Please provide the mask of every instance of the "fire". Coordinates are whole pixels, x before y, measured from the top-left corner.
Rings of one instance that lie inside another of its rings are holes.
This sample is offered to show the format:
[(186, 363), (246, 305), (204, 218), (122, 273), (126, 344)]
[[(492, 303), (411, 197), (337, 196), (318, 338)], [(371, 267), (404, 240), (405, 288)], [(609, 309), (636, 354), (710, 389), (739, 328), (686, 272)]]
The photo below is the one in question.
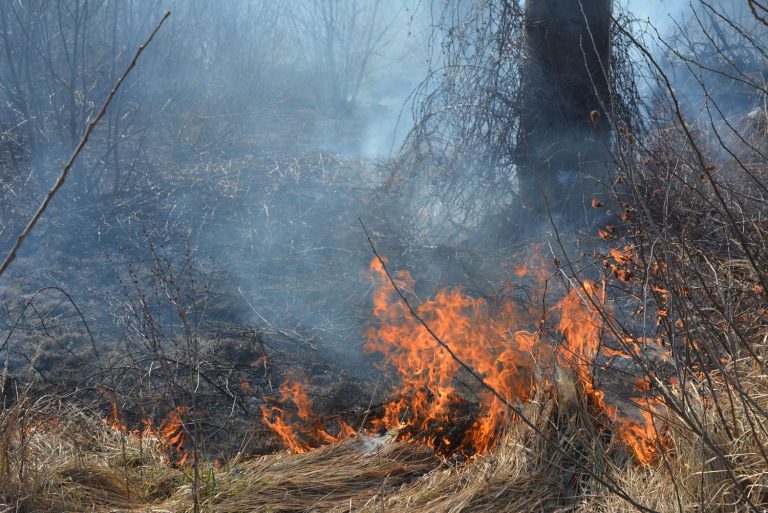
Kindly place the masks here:
[[(297, 380), (289, 379), (279, 387), (279, 398), (267, 398), (273, 405), (261, 405), (262, 422), (277, 434), (284, 444), (291, 452), (298, 453), (306, 452), (321, 445), (338, 441), (357, 435), (356, 431), (342, 420), (338, 420), (337, 432), (334, 436), (326, 430), (322, 421), (313, 410), (306, 385)], [(288, 403), (292, 403), (293, 407), (290, 411), (287, 407)]]
[[(618, 401), (615, 392), (598, 386), (595, 371), (608, 360), (626, 359), (629, 365), (636, 360), (639, 346), (658, 342), (617, 335), (605, 325), (613, 314), (607, 302), (605, 283), (582, 282), (561, 295), (545, 316), (538, 309), (543, 302), (540, 296), (529, 303), (540, 306), (525, 308), (511, 298), (491, 299), (474, 297), (460, 288), (439, 290), (433, 298), (415, 306), (416, 313), (455, 354), (511, 404), (529, 401), (537, 387), (556, 380), (557, 373), (570, 372), (604, 422), (642, 464), (655, 461), (660, 443), (655, 421), (662, 411), (662, 402), (650, 393), (650, 381), (642, 379), (629, 385), (629, 392)], [(397, 429), (400, 439), (410, 439), (427, 445), (446, 456), (459, 452), (469, 457), (493, 449), (508, 422), (514, 420), (509, 410), (485, 388), (471, 386), (477, 383), (414, 317), (392, 287), (381, 262), (376, 257), (369, 266), (375, 283), (373, 298), (374, 325), (366, 334), (366, 351), (380, 355), (383, 368), (395, 370), (400, 384), (381, 414), (364, 427), (369, 433)], [(278, 396), (262, 407), (263, 420), (292, 452), (300, 452), (356, 434), (355, 430), (344, 424), (329, 434), (313, 410), (306, 386), (292, 378), (281, 385)], [(513, 269), (516, 277), (532, 280), (543, 291), (546, 265), (537, 251), (528, 262)], [(406, 294), (415, 287), (413, 278), (402, 270), (394, 275), (394, 282)], [(629, 246), (611, 253), (618, 266), (634, 262)]]
[[(183, 417), (190, 410), (186, 407), (177, 407), (169, 413), (167, 417), (162, 421), (158, 429), (154, 431), (155, 435), (160, 439), (164, 446), (176, 452), (178, 458), (177, 465), (183, 465), (191, 460), (191, 455), (187, 448), (187, 440), (188, 432)], [(151, 424), (147, 424), (147, 428), (151, 429)]]
[[(540, 375), (539, 366), (553, 358), (559, 367), (572, 369), (581, 387), (592, 400), (596, 409), (605, 414), (613, 429), (641, 463), (655, 461), (658, 442), (654, 419), (661, 409), (661, 402), (647, 393), (648, 386), (636, 387), (629, 401), (637, 405), (631, 412), (623, 411), (594, 382), (595, 367), (600, 359), (609, 357), (631, 359), (637, 354), (630, 345), (651, 342), (632, 340), (614, 344), (618, 350), (602, 344), (612, 336), (605, 326), (604, 316), (613, 315), (606, 303), (605, 285), (585, 281), (565, 294), (552, 308), (553, 324), (545, 326), (535, 313), (521, 308), (510, 299), (492, 306), (486, 300), (471, 297), (459, 289), (439, 291), (433, 299), (418, 306), (417, 313), (453, 351), (510, 402), (524, 402), (532, 396), (537, 383), (555, 379), (550, 375)], [(396, 369), (402, 382), (397, 399), (388, 404), (385, 415), (377, 422), (386, 429), (399, 429), (410, 437), (435, 446), (434, 439), (429, 438), (435, 427), (453, 424), (457, 419), (449, 418), (459, 396), (454, 384), (460, 376), (459, 365), (440, 348), (394, 293), (380, 262), (374, 259), (371, 268), (378, 286), (374, 295), (374, 315), (379, 325), (368, 332), (367, 350), (383, 354), (386, 364)], [(441, 452), (461, 451), (467, 454), (483, 453), (495, 445), (508, 417), (508, 412), (500, 402), (488, 393), (482, 393), (478, 410), (484, 413), (477, 418), (457, 445), (449, 445), (442, 440)], [(539, 270), (534, 276), (535, 281), (543, 281), (544, 260), (536, 252), (530, 262), (519, 267), (518, 278), (527, 275), (531, 267)], [(395, 276), (398, 287), (407, 291), (413, 287), (413, 279), (402, 271)], [(631, 248), (625, 247), (615, 255), (619, 261), (628, 262)], [(554, 340), (563, 340), (556, 349)]]
[(151, 419), (142, 419), (143, 429), (129, 429), (114, 399), (111, 399), (111, 415), (103, 421), (113, 430), (123, 434), (143, 438), (153, 438), (157, 440), (167, 453), (174, 453), (174, 460), (177, 465), (182, 466), (192, 461), (193, 456), (188, 447), (188, 431), (183, 417), (189, 413), (189, 408), (182, 406), (177, 407), (170, 411), (157, 428), (155, 428)]
[[(442, 289), (431, 299), (414, 306), (417, 314), (456, 356), (510, 403), (526, 403), (538, 389), (554, 382), (571, 384), (560, 393), (575, 394), (577, 389), (583, 391), (595, 413), (640, 463), (654, 463), (664, 442), (657, 429), (664, 412), (663, 403), (655, 394), (651, 376), (637, 376), (617, 400), (617, 391), (601, 385), (596, 377), (602, 368), (618, 362), (629, 368), (638, 361), (643, 349), (655, 344), (654, 351), (661, 352), (660, 341), (619, 334), (606, 295), (606, 282), (581, 281), (565, 291), (546, 284), (547, 264), (537, 249), (528, 261), (512, 268), (514, 276), (532, 285), (527, 308), (510, 297), (490, 299), (471, 295), (461, 288)], [(382, 357), (381, 365), (397, 374), (399, 386), (381, 412), (359, 429), (370, 434), (395, 429), (400, 439), (409, 439), (429, 446), (446, 457), (458, 452), (470, 457), (493, 449), (508, 422), (516, 420), (503, 403), (476, 382), (449, 352), (440, 347), (395, 291), (380, 259), (374, 258), (369, 268), (374, 281), (373, 306), (374, 326), (367, 331), (365, 349)], [(261, 408), (263, 424), (271, 429), (291, 452), (300, 453), (357, 435), (358, 431), (339, 418), (329, 422), (314, 412), (308, 386), (292, 375), (281, 384), (276, 397), (267, 397)], [(191, 460), (188, 444), (189, 431), (184, 419), (189, 416), (189, 408), (177, 407), (156, 428), (150, 419), (143, 420), (144, 429), (129, 430), (116, 401), (111, 399), (111, 414), (104, 422), (117, 432), (157, 439), (180, 466)], [(620, 280), (630, 281), (621, 273), (637, 264), (632, 246), (610, 249), (606, 267)], [(404, 270), (393, 275), (397, 287), (406, 294), (416, 286), (413, 278)], [(250, 382), (245, 378), (238, 383), (243, 394), (254, 395)], [(656, 310), (658, 319), (670, 318), (670, 311), (661, 307)], [(252, 363), (254, 368), (267, 367), (266, 356)], [(652, 291), (662, 298), (669, 296), (668, 290), (657, 288)], [(544, 291), (560, 299), (544, 301)], [(658, 266), (652, 272), (664, 272)]]
[[(454, 423), (454, 410), (460, 406), (461, 397), (455, 387), (456, 379), (461, 377), (459, 365), (449, 354), (438, 347), (430, 334), (409, 313), (406, 307), (393, 292), (380, 263), (375, 259), (370, 266), (378, 285), (374, 295), (374, 315), (379, 325), (367, 333), (366, 351), (383, 354), (386, 365), (397, 370), (401, 381), (400, 398), (388, 404), (383, 417), (376, 422), (376, 428), (396, 429), (433, 447), (449, 448), (448, 452), (462, 451), (469, 454), (485, 452), (496, 442), (508, 417), (507, 409), (486, 391), (481, 392), (479, 409), (483, 412), (457, 443), (446, 444), (443, 438), (435, 435), (435, 428), (448, 426)], [(533, 360), (532, 352), (536, 336), (521, 328), (527, 315), (511, 300), (492, 306), (486, 299), (470, 297), (460, 289), (439, 291), (435, 298), (418, 306), (418, 313), (441, 339), (449, 342), (456, 355), (485, 378), (488, 383), (509, 399), (525, 401), (534, 393)], [(398, 286), (405, 290), (412, 288), (413, 280), (405, 271), (397, 275)]]
[(116, 401), (113, 397), (111, 400), (111, 413), (110, 417), (104, 420), (107, 425), (113, 430), (123, 432), (123, 433), (127, 432), (127, 427), (124, 420), (121, 415)]
[[(574, 370), (587, 395), (595, 402), (598, 410), (603, 412), (613, 423), (619, 438), (628, 446), (640, 463), (649, 464), (657, 459), (657, 445), (662, 443), (657, 433), (655, 420), (661, 413), (663, 404), (661, 400), (650, 395), (650, 382), (647, 377), (636, 381), (634, 387), (638, 397), (628, 397), (628, 401), (636, 406), (632, 412), (623, 412), (614, 404), (606, 400), (606, 392), (594, 386), (593, 370), (601, 353), (606, 356), (630, 359), (639, 352), (631, 346), (643, 343), (657, 343), (657, 341), (632, 339), (623, 340), (624, 351), (601, 346), (601, 342), (606, 335), (602, 334), (604, 322), (600, 314), (611, 315), (610, 309), (605, 305), (605, 288), (600, 288), (589, 282), (583, 284), (583, 292), (573, 288), (560, 303), (560, 315), (559, 330), (564, 338), (564, 344), (558, 354), (562, 365), (567, 366)], [(589, 295), (586, 301), (579, 295), (579, 291)]]

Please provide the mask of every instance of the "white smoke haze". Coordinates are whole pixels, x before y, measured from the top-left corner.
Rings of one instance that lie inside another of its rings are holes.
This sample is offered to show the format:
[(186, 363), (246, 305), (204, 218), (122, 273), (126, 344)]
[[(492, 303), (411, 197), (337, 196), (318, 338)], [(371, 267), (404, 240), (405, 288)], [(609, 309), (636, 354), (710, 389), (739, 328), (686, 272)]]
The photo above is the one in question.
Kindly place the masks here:
[[(9, 277), (24, 288), (6, 287), (6, 300), (54, 283), (94, 309), (84, 307), (96, 329), (106, 338), (119, 337), (119, 327), (96, 307), (107, 293), (120, 304), (114, 272), (146, 252), (147, 239), (163, 244), (162, 253), (180, 260), (185, 239), (196, 264), (208, 272), (212, 288), (228, 287), (229, 302), (213, 315), (244, 323), (271, 323), (292, 328), (323, 331), (330, 340), (341, 330), (347, 340), (359, 339), (358, 325), (347, 322), (365, 301), (367, 250), (359, 238), (357, 247), (349, 247), (349, 233), (360, 234), (357, 218), (367, 214), (363, 196), (382, 181), (375, 164), (398, 150), (413, 121), (405, 101), (426, 75), (430, 16), (425, 6), (403, 1), (230, 1), (218, 2), (170, 0), (135, 4), (93, 2), (75, 3), (60, 17), (53, 2), (30, 3), (10, 2), (2, 5), (4, 47), (12, 58), (1, 65), (3, 105), (3, 206), (8, 214), (0, 224), (0, 249), (6, 250), (85, 124), (133, 49), (166, 9), (173, 14), (137, 67), (52, 210), (30, 240)], [(51, 90), (13, 80), (26, 72), (37, 81), (68, 77)], [(19, 153), (13, 143), (30, 144), (39, 138), (44, 142)], [(66, 60), (74, 47), (84, 49), (73, 64)], [(56, 22), (60, 33), (45, 40), (46, 30)], [(40, 38), (40, 47), (29, 47), (27, 38)]]
[[(125, 336), (125, 292), (117, 279), (135, 261), (152, 264), (147, 244), (162, 245), (161, 254), (181, 263), (187, 243), (192, 263), (214, 300), (205, 319), (247, 325), (263, 324), (310, 333), (350, 355), (357, 355), (370, 311), (368, 264), (372, 257), (357, 220), (360, 216), (374, 228), (385, 250), (420, 277), (423, 297), (446, 283), (490, 283), (501, 270), (473, 254), (473, 248), (503, 247), (521, 232), (502, 232), (506, 207), (515, 203), (515, 165), (485, 166), (495, 155), (460, 153), (471, 165), (451, 167), (414, 152), (399, 153), (416, 120), (428, 122), (414, 110), (430, 91), (417, 88), (430, 76), (432, 88), (446, 77), (459, 83), (476, 71), (468, 61), (460, 71), (444, 68), (449, 39), (467, 27), (464, 20), (494, 2), (327, 1), (204, 1), (166, 0), (136, 3), (86, 1), (60, 19), (53, 2), (6, 2), (0, 7), (3, 47), (9, 56), (0, 63), (2, 206), (0, 249), (7, 249), (137, 44), (166, 9), (172, 10), (171, 18), (137, 67), (64, 190), (29, 242), (9, 276), (14, 285), (3, 288), (3, 325), (12, 326), (20, 298), (52, 283), (73, 294), (105, 345)], [(671, 45), (678, 29), (691, 18), (689, 2), (623, 0), (620, 5), (642, 21), (638, 30), (655, 38), (654, 26)], [(701, 102), (701, 90), (679, 66), (672, 77), (690, 106)], [(399, 159), (408, 160), (413, 169), (438, 168), (438, 181), (393, 173)], [(437, 146), (458, 128), (441, 126), (433, 135)], [(466, 107), (459, 101), (442, 105), (439, 115)], [(740, 2), (720, 2), (738, 20)], [(491, 58), (495, 49), (491, 40), (477, 55)], [(732, 109), (752, 110), (749, 98), (743, 98)], [(725, 82), (713, 82), (714, 91), (733, 92)], [(544, 224), (523, 226), (532, 234), (548, 229)], [(487, 91), (464, 91), (468, 103)], [(670, 50), (657, 40), (653, 49), (666, 56)], [(512, 57), (505, 78), (516, 80)], [(74, 47), (82, 50), (74, 61), (67, 59)], [(477, 25), (491, 33), (496, 26)]]
[[(764, 453), (745, 445), (740, 412), (718, 413), (702, 401), (718, 395), (745, 353), (755, 358), (734, 390), (744, 411), (752, 400), (740, 388), (764, 368), (765, 325), (753, 320), (766, 312), (765, 148), (768, 21), (737, 0), (0, 0), (0, 259), (13, 245), (133, 54), (167, 9), (172, 13), (121, 88), (71, 173), (0, 284), (0, 391), (6, 408), (19, 398), (10, 385), (29, 381), (39, 396), (71, 400), (112, 414), (106, 425), (123, 435), (122, 478), (139, 471), (144, 491), (144, 459), (126, 459), (127, 427), (174, 413), (178, 422), (163, 451), (186, 457), (194, 444), (194, 477), (178, 471), (155, 499), (172, 503), (190, 485), (212, 502), (229, 495), (229, 478), (198, 489), (198, 454), (245, 457), (279, 451), (280, 441), (296, 452), (364, 433), (347, 447), (377, 457), (369, 506), (395, 505), (378, 484), (390, 476), (378, 453), (394, 438), (422, 441), (442, 457), (438, 473), (466, 477), (462, 459), (498, 449), (501, 456), (477, 460), (493, 502), (471, 494), (453, 510), (488, 509), (512, 493), (533, 505), (524, 470), (513, 481), (508, 464), (534, 470), (561, 511), (586, 506), (599, 488), (578, 466), (604, 476), (652, 462), (660, 453), (691, 479), (677, 499), (705, 505), (710, 488), (741, 512), (733, 487), (717, 484), (724, 469)], [(546, 434), (496, 446), (523, 402)], [(746, 465), (733, 480), (745, 498), (765, 490), (761, 462)], [(546, 440), (570, 459), (531, 458), (528, 443)], [(755, 408), (747, 419), (760, 449), (765, 437), (757, 428), (766, 408)], [(51, 487), (78, 482), (57, 463)], [(223, 469), (201, 467), (206, 476), (241, 473), (237, 461)], [(401, 489), (410, 504), (443, 500)], [(667, 433), (690, 428), (684, 444), (666, 443)], [(28, 455), (21, 443), (18, 481), (23, 484)], [(292, 439), (283, 422), (311, 430)], [(15, 416), (3, 431), (12, 446)], [(479, 444), (463, 445), (472, 433), (484, 433)], [(684, 459), (692, 446), (699, 461)]]
[(673, 0), (669, 1), (657, 0), (644, 1), (642, 0), (620, 0), (619, 5), (623, 8), (627, 9), (637, 18), (642, 21), (650, 22), (657, 27), (664, 27), (674, 20), (676, 20), (690, 5), (688, 1), (684, 0)]

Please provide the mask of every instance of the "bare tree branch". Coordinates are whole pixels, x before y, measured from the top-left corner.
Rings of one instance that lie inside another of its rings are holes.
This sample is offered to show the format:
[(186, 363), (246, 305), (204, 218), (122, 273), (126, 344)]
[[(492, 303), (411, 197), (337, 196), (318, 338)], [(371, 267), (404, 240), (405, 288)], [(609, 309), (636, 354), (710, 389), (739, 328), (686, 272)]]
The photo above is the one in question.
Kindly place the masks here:
[(170, 15), (168, 10), (163, 16), (145, 42), (139, 46), (132, 59), (126, 69), (116, 82), (107, 98), (95, 118), (89, 122), (85, 132), (76, 148), (65, 165), (53, 186), (47, 193), (43, 201), (27, 225), (17, 239), (14, 245), (0, 267), (0, 275), (1, 277), (15, 259), (17, 253), (47, 208), (53, 197), (63, 185), (75, 162), (87, 143), (91, 134), (106, 112), (111, 102), (130, 72), (135, 66), (139, 57), (151, 42), (163, 24)]

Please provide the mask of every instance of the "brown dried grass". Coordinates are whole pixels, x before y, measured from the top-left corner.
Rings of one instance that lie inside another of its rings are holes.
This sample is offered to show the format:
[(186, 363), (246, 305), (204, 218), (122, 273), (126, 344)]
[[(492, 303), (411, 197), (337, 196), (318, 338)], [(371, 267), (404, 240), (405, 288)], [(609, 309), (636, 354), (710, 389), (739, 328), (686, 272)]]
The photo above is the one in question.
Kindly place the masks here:
[[(672, 414), (667, 419), (666, 448), (659, 462), (651, 466), (635, 465), (625, 448), (605, 433), (581, 395), (566, 404), (559, 404), (553, 390), (543, 391), (525, 408), (526, 416), (551, 439), (570, 452), (568, 459), (523, 423), (512, 420), (497, 450), (466, 462), (444, 462), (422, 446), (394, 440), (393, 434), (375, 439), (361, 436), (303, 454), (277, 454), (246, 461), (232, 460), (220, 469), (203, 462), (199, 486), (201, 512), (383, 512), (387, 511), (473, 513), (517, 511), (550, 513), (636, 511), (630, 504), (603, 488), (572, 462), (572, 456), (592, 471), (611, 478), (639, 503), (660, 512), (738, 512), (747, 510), (736, 505), (736, 491), (725, 475), (722, 464), (696, 434)], [(40, 404), (21, 403), (0, 413), (0, 472), (4, 511), (192, 512), (191, 472), (169, 466), (159, 442), (113, 431), (91, 413), (73, 408), (58, 408), (56, 423), (48, 421)], [(753, 503), (767, 504), (768, 477), (744, 414), (731, 416), (733, 431), (746, 436), (715, 436), (721, 422), (704, 393), (691, 384), (686, 399), (720, 448), (737, 467), (739, 478), (748, 485)], [(748, 366), (741, 373), (758, 392), (753, 399), (768, 409), (767, 379), (750, 359), (729, 364)]]

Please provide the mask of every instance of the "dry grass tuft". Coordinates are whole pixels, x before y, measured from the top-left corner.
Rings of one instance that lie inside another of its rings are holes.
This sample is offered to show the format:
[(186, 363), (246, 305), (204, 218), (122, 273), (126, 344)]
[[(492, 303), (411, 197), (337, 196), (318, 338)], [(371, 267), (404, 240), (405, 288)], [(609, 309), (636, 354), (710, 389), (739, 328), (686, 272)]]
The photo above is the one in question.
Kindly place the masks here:
[[(378, 512), (385, 511), (475, 513), (514, 511), (551, 513), (626, 512), (638, 510), (590, 478), (589, 471), (610, 479), (637, 502), (658, 512), (741, 512), (736, 486), (727, 477), (722, 459), (714, 457), (713, 450), (722, 451), (748, 489), (753, 504), (767, 505), (768, 475), (745, 413), (730, 415), (730, 437), (721, 431), (722, 421), (708, 395), (712, 391), (690, 382), (684, 396), (690, 411), (702, 422), (702, 429), (713, 437), (714, 449), (671, 411), (664, 420), (666, 447), (659, 462), (649, 466), (635, 465), (626, 449), (590, 414), (591, 408), (581, 389), (569, 403), (558, 403), (554, 389), (540, 390), (524, 411), (538, 429), (567, 452), (567, 458), (524, 423), (512, 419), (498, 449), (466, 462), (440, 460), (423, 446), (394, 441), (394, 434), (377, 438), (360, 436), (304, 454), (277, 454), (246, 461), (235, 459), (218, 469), (202, 461), (199, 487), (201, 512)], [(170, 466), (158, 441), (113, 431), (91, 412), (48, 404), (22, 402), (0, 413), (0, 491), (5, 511), (192, 512), (191, 471)], [(728, 364), (741, 367), (739, 377), (752, 380), (744, 385), (764, 392), (752, 397), (760, 408), (768, 408), (767, 377), (758, 371), (752, 358)], [(715, 392), (727, 394), (727, 386)], [(763, 431), (761, 443), (768, 445)]]
[(43, 399), (33, 404), (26, 398), (0, 414), (0, 495), (3, 504), (15, 511), (33, 512), (42, 511), (111, 511), (115, 509), (132, 509), (143, 503), (160, 479), (175, 475), (174, 491), (182, 481), (180, 473), (165, 465), (160, 444), (155, 440), (123, 435), (108, 428), (96, 414)]
[[(352, 439), (299, 455), (282, 454), (262, 457), (255, 460), (229, 466), (216, 474), (216, 490), (205, 499), (204, 510), (217, 512), (250, 511), (296, 512), (313, 510), (324, 511), (365, 503), (373, 496), (394, 494), (403, 483), (424, 475), (440, 465), (441, 461), (427, 448), (407, 443), (396, 443), (389, 437), (375, 439), (359, 436)], [(181, 492), (180, 502), (184, 501), (188, 495)]]

